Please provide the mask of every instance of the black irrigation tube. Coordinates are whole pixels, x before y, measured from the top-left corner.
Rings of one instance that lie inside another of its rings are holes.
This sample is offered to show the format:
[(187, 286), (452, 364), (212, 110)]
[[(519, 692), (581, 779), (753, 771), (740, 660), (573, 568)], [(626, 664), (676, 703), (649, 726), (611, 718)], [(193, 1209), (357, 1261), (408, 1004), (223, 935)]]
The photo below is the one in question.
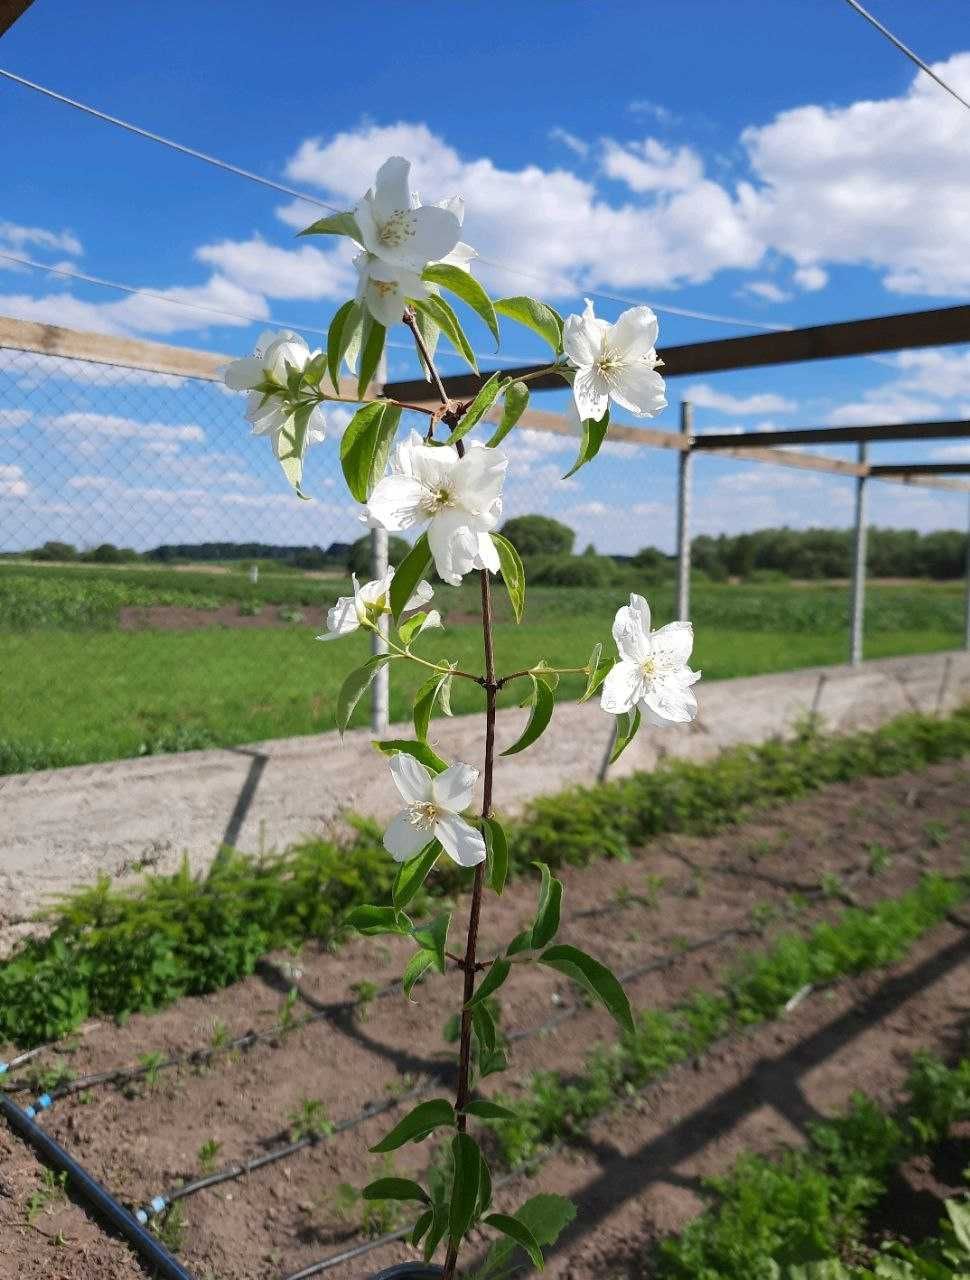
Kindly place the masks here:
[(165, 1248), (134, 1217), (62, 1147), (41, 1128), (30, 1116), (8, 1097), (0, 1095), (0, 1111), (12, 1128), (38, 1155), (65, 1175), (78, 1195), (111, 1224), (135, 1251), (165, 1280), (192, 1280), (191, 1276)]

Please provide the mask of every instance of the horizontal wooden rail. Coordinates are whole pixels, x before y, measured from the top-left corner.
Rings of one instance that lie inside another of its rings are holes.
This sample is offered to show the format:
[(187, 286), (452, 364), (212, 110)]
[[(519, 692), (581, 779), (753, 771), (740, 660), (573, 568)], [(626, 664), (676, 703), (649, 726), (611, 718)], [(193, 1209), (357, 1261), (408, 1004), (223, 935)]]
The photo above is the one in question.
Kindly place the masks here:
[(940, 421), (811, 428), (799, 428), (760, 432), (747, 431), (739, 433), (721, 432), (696, 435), (692, 444), (695, 449), (709, 451), (731, 450), (750, 441), (756, 447), (795, 445), (822, 445), (867, 442), (908, 442), (932, 439), (970, 438), (970, 420), (946, 420)]
[(959, 474), (970, 474), (970, 461), (958, 462), (947, 462), (931, 463), (875, 464), (870, 466), (869, 471), (872, 476), (880, 478), (891, 476), (913, 476)]

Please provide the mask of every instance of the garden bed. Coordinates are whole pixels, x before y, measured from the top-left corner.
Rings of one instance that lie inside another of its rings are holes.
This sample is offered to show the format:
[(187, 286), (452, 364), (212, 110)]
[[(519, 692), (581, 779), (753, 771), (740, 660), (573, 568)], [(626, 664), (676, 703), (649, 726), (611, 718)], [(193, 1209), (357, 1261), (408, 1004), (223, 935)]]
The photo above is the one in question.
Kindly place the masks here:
[[(400, 973), (397, 947), (361, 938), (333, 952), (306, 945), (300, 954), (276, 954), (244, 982), (119, 1026), (101, 1022), (75, 1038), (73, 1052), (39, 1058), (38, 1073), (61, 1063), (77, 1076), (141, 1062), (142, 1076), (122, 1087), (96, 1087), (58, 1101), (41, 1122), (124, 1201), (136, 1207), (203, 1172), (270, 1151), (322, 1119), (304, 1100), (319, 1100), (338, 1126), (370, 1105), (390, 1106), (430, 1075), (449, 1073), (450, 1049), (426, 1028), (442, 1026), (452, 1010), (454, 982), (438, 979), (417, 989), (415, 1007), (396, 994), (382, 999), (368, 984)], [(914, 944), (892, 973), (872, 972), (805, 995), (788, 1014), (717, 1042), (694, 1063), (675, 1066), (619, 1111), (595, 1121), (545, 1162), (533, 1186), (521, 1178), (498, 1198), (505, 1208), (539, 1186), (579, 1196), (581, 1226), (552, 1254), (551, 1275), (584, 1276), (645, 1271), (655, 1237), (683, 1225), (699, 1207), (697, 1177), (724, 1169), (741, 1149), (768, 1150), (780, 1140), (797, 1140), (807, 1118), (841, 1107), (855, 1087), (891, 1097), (917, 1047), (952, 1054), (966, 1005), (966, 936), (955, 923), (942, 923)], [(743, 954), (760, 955), (785, 931), (802, 933), (844, 912), (847, 897), (864, 906), (909, 893), (926, 870), (958, 874), (970, 835), (966, 763), (944, 763), (915, 774), (836, 785), (714, 837), (660, 836), (627, 861), (567, 869), (563, 940), (588, 948), (621, 971), (646, 970), (628, 986), (634, 1008), (670, 1009), (693, 990), (716, 992)], [(194, 1276), (225, 1280), (275, 1278), (366, 1238), (361, 1209), (343, 1185), (360, 1186), (381, 1168), (365, 1151), (395, 1117), (394, 1109), (260, 1170), (188, 1198), (162, 1229)], [(40, 1166), (5, 1130), (0, 1130), (5, 1192), (0, 1195), (0, 1248), (27, 1280), (54, 1274), (75, 1280), (142, 1275), (120, 1245), (94, 1232), (81, 1210), (40, 1184)], [(513, 1098), (536, 1095), (532, 1072), (545, 1067), (581, 1079), (592, 1044), (616, 1040), (608, 1018), (575, 1003), (569, 984), (536, 967), (503, 992), (502, 1029), (512, 1035), (511, 1072), (496, 1083)], [(485, 949), (516, 931), (531, 915), (535, 889), (524, 877), (485, 915)], [(330, 1273), (348, 1280), (411, 1254), (396, 1243)], [(165, 1068), (156, 1057), (202, 1048), (216, 1052), (179, 1069)], [(223, 1044), (253, 1028), (269, 1034), (248, 1050), (228, 1053)], [(430, 1143), (399, 1152), (399, 1171), (422, 1167)], [(365, 1226), (377, 1233), (405, 1221), (377, 1210)]]

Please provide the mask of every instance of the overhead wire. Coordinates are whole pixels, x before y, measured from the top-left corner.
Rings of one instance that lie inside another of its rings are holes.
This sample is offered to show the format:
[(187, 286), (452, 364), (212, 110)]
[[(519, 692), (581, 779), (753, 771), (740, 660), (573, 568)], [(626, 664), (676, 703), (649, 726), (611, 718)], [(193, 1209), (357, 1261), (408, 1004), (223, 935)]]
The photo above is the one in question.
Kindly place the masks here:
[[(73, 98), (4, 68), (0, 68), (1, 77), (104, 122), (235, 175), (334, 213), (342, 212), (338, 208), (318, 198), (150, 130)], [(576, 288), (578, 292), (585, 292), (594, 297), (630, 305), (650, 305), (655, 311), (705, 321), (770, 331), (786, 330), (792, 326), (766, 323), (657, 303), (645, 304), (642, 299), (634, 299), (597, 290)], [(548, 282), (548, 278), (518, 267), (479, 257), (481, 264), (525, 278)]]
[(848, 4), (877, 30), (894, 46), (965, 108), (970, 109), (970, 102), (962, 96), (928, 64), (882, 23), (857, 0), (845, 0)]

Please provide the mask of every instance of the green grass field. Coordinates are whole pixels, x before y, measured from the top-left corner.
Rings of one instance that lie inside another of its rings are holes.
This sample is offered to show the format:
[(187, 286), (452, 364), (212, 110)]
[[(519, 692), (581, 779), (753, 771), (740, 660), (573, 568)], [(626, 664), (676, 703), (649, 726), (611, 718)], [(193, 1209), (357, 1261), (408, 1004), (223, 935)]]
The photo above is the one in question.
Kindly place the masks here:
[[(5, 676), (0, 691), (0, 773), (319, 732), (333, 727), (335, 699), (342, 679), (369, 653), (365, 637), (319, 645), (306, 624), (273, 629), (120, 632), (113, 623), (119, 603), (184, 603), (194, 595), (199, 607), (245, 598), (251, 587), (241, 576), (152, 570), (24, 569), (20, 565), (0, 571), (0, 649)], [(695, 664), (712, 680), (840, 662), (846, 657), (847, 591), (840, 587), (701, 585), (694, 590)], [(598, 640), (611, 652), (610, 622), (631, 584), (605, 589), (534, 588), (524, 625), (511, 624), (502, 587), (497, 587), (497, 657), (500, 671), (515, 670), (542, 658), (553, 665), (581, 666)], [(961, 644), (963, 604), (959, 585), (869, 588), (866, 653), (870, 657), (943, 650)], [(457, 624), (420, 642), (423, 654), (456, 660), (467, 669), (480, 670), (481, 644), (479, 629), (468, 621), (478, 601), (472, 584), (456, 591), (440, 586), (437, 599)], [(258, 599), (271, 603), (325, 603), (339, 593), (340, 583), (282, 575), (260, 584)], [(391, 719), (406, 720), (420, 670), (402, 665), (391, 672)], [(457, 714), (481, 706), (479, 690), (459, 680), (452, 701)], [(670, 587), (648, 590), (658, 626), (672, 615)], [(563, 679), (558, 696), (573, 699), (582, 689), (581, 677)], [(94, 596), (102, 603), (92, 612), (76, 602)], [(506, 706), (516, 700), (514, 687), (502, 695)]]

